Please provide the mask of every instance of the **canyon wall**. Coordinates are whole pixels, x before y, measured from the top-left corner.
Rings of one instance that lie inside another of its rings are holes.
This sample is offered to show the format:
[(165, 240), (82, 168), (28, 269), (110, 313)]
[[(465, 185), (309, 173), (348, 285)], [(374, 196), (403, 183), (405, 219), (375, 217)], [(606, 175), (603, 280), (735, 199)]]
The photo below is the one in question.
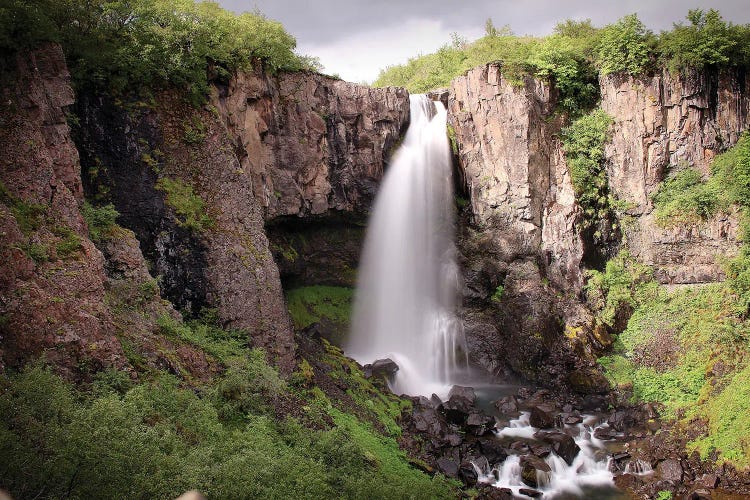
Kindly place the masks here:
[[(567, 374), (569, 384), (584, 392), (601, 390), (605, 384), (594, 371), (594, 354), (611, 341), (607, 333), (582, 304), (586, 254), (594, 245), (582, 228), (582, 213), (577, 203), (560, 141), (562, 118), (556, 110), (554, 89), (530, 77), (519, 83), (505, 80), (498, 65), (492, 64), (474, 69), (453, 81), (449, 93), (449, 123), (453, 128), (466, 201), (459, 238), (466, 278), (463, 312), (470, 349), (476, 361), (495, 372), (505, 367), (546, 384), (566, 383), (560, 377)], [(719, 214), (705, 223), (671, 228), (656, 224), (652, 196), (669, 173), (691, 166), (708, 175), (711, 158), (733, 145), (748, 126), (748, 83), (740, 72), (731, 72), (672, 75), (666, 72), (650, 77), (638, 78), (616, 75), (601, 78), (601, 107), (612, 117), (611, 138), (605, 148), (605, 165), (612, 195), (626, 206), (620, 221), (623, 236), (620, 247), (654, 268), (657, 279), (664, 283), (702, 283), (724, 279), (717, 257), (734, 255), (738, 250), (736, 213)]]
[[(2, 161), (3, 266), (0, 364), (16, 367), (41, 353), (75, 379), (108, 367), (130, 370), (137, 364), (158, 366), (191, 379), (210, 376), (217, 364), (169, 330), (182, 318), (210, 315), (224, 327), (245, 331), (253, 345), (263, 347), (284, 373), (294, 367), (294, 338), (273, 249), (288, 256), (293, 251), (268, 241), (266, 226), (286, 246), (287, 228), (311, 227), (309, 223), (327, 225), (347, 243), (338, 260), (314, 258), (337, 241), (324, 238), (307, 238), (287, 272), (306, 282), (324, 282), (343, 267), (356, 268), (363, 223), (389, 153), (408, 123), (408, 94), (402, 89), (377, 90), (309, 73), (267, 75), (259, 68), (215, 85), (210, 101), (198, 108), (187, 103), (180, 92), (167, 90), (135, 99), (83, 91), (75, 103), (62, 51), (53, 44), (29, 54), (18, 55), (18, 67), (3, 90)], [(112, 202), (119, 213), (118, 225), (94, 244), (83, 218), (84, 196), (95, 205)]]

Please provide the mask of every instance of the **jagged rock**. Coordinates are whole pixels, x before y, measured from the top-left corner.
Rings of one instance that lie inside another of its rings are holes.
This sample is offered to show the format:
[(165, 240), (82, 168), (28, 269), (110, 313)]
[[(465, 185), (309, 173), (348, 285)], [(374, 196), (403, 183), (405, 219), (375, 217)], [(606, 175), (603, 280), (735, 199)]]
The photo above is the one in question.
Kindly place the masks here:
[(500, 413), (505, 414), (513, 414), (517, 413), (519, 409), (518, 401), (514, 395), (504, 397), (499, 400), (495, 401), (494, 405)]
[(479, 487), (479, 494), (478, 498), (490, 500), (513, 500), (514, 496), (511, 489), (505, 488), (496, 488), (492, 486), (488, 485), (484, 485)]
[(470, 461), (466, 461), (461, 463), (459, 467), (458, 474), (459, 479), (465, 484), (471, 487), (477, 484), (478, 478), (478, 474), (476, 468)]
[(663, 480), (668, 481), (681, 482), (683, 478), (683, 469), (679, 460), (673, 459), (669, 459), (661, 461), (657, 465), (656, 472)]
[(475, 392), (473, 388), (464, 386), (454, 385), (450, 390), (448, 396), (449, 400), (454, 398), (459, 399), (465, 401), (467, 406), (473, 406), (476, 400), (476, 396)]
[(641, 420), (641, 416), (636, 409), (629, 409), (627, 410), (620, 410), (615, 412), (608, 418), (607, 422), (609, 426), (620, 432), (624, 432), (626, 430), (636, 426)]
[(520, 488), (519, 491), (520, 494), (528, 496), (533, 498), (537, 498), (542, 497), (543, 493), (539, 491), (527, 488)]
[(552, 432), (540, 431), (534, 434), (535, 437), (549, 443), (556, 454), (565, 460), (568, 465), (572, 464), (575, 458), (580, 451), (580, 447), (575, 443), (574, 439), (570, 436), (561, 432)]
[(522, 481), (533, 488), (537, 488), (539, 486), (537, 478), (537, 472), (543, 473), (547, 473), (551, 472), (551, 469), (545, 461), (537, 457), (529, 455), (522, 457), (520, 462)]
[(502, 462), (507, 458), (508, 454), (505, 449), (496, 439), (490, 438), (483, 438), (479, 440), (479, 448), (483, 456), (488, 460), (490, 464), (498, 464)]
[(453, 433), (445, 435), (445, 439), (448, 444), (449, 445), (453, 447), (460, 446), (463, 442), (463, 438), (458, 434)]
[(553, 428), (555, 423), (555, 415), (551, 412), (555, 409), (547, 406), (535, 406), (531, 408), (530, 417), (530, 424), (534, 427), (543, 429), (546, 428)]
[(441, 458), (437, 460), (437, 464), (438, 470), (448, 477), (454, 478), (458, 477), (459, 465), (453, 460), (446, 458)]
[(433, 408), (415, 408), (412, 418), (416, 429), (421, 432), (424, 432), (433, 437), (440, 437), (444, 435), (446, 431), (446, 428), (444, 423), (437, 411)]
[(389, 379), (393, 377), (399, 369), (398, 365), (394, 361), (389, 358), (381, 359), (375, 361), (371, 364), (367, 364), (363, 366), (364, 377), (367, 379), (375, 377), (376, 378), (380, 378)]
[(708, 489), (715, 489), (719, 483), (719, 479), (717, 475), (713, 474), (704, 474), (696, 480), (697, 484)]
[(566, 425), (576, 425), (582, 422), (583, 420), (581, 416), (575, 415), (570, 415), (563, 418), (563, 423)]
[(449, 393), (448, 400), (442, 404), (442, 410), (449, 422), (458, 425), (464, 425), (470, 413), (472, 414), (474, 402), (476, 398), (473, 388), (458, 386), (453, 386)]
[(543, 444), (535, 444), (530, 444), (531, 453), (538, 457), (543, 458), (547, 457), (551, 453), (552, 449), (551, 445)]
[(465, 424), (470, 433), (476, 436), (482, 436), (491, 432), (495, 427), (495, 418), (486, 414), (477, 412), (473, 412), (468, 415)]

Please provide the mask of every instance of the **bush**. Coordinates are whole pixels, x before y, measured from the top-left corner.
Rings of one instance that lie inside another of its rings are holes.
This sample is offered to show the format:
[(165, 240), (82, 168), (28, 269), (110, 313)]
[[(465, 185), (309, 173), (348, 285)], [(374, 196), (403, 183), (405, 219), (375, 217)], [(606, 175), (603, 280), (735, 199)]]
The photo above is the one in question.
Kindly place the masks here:
[(631, 14), (606, 27), (602, 30), (597, 51), (597, 61), (603, 75), (620, 72), (625, 72), (631, 75), (638, 75), (643, 73), (649, 61), (649, 57), (653, 44), (653, 36), (638, 18), (636, 14)]
[(609, 129), (613, 119), (600, 108), (590, 113), (579, 118), (562, 131), (563, 150), (571, 173), (571, 179), (576, 195), (577, 200), (585, 214), (584, 225), (592, 225), (609, 217), (611, 207), (606, 172), (603, 165), (605, 144), (609, 139)]
[(85, 200), (82, 209), (82, 214), (88, 226), (90, 239), (95, 243), (99, 243), (105, 239), (116, 225), (116, 220), (119, 214), (112, 204), (103, 205), (98, 207), (91, 204)]
[(165, 201), (167, 205), (174, 209), (177, 216), (177, 223), (181, 226), (197, 232), (206, 230), (214, 226), (214, 221), (206, 212), (205, 202), (199, 195), (195, 193), (192, 186), (178, 179), (173, 179), (166, 177), (161, 177), (156, 184), (156, 188), (165, 193)]
[(671, 227), (688, 224), (696, 224), (704, 221), (714, 215), (720, 208), (724, 209), (728, 208), (723, 192), (719, 190), (716, 182), (704, 182), (700, 173), (692, 168), (688, 168), (678, 172), (663, 182), (653, 197), (656, 219), (659, 224), (665, 227)]

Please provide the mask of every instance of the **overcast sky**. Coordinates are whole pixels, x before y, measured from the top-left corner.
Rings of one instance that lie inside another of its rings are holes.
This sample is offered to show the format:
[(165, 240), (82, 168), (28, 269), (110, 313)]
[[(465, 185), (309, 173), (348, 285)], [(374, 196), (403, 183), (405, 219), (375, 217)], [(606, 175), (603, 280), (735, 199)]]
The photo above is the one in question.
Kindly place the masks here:
[(473, 41), (483, 35), (486, 18), (491, 18), (497, 28), (508, 24), (515, 34), (543, 35), (550, 34), (557, 22), (570, 18), (581, 20), (590, 18), (597, 27), (612, 22), (625, 15), (636, 12), (647, 26), (657, 32), (671, 27), (673, 22), (682, 21), (690, 8), (717, 8), (727, 20), (737, 24), (750, 23), (750, 0), (449, 0), (218, 0), (223, 6), (237, 12), (259, 10), (270, 18), (280, 21), (298, 41), (298, 53), (319, 57), (328, 74), (337, 74), (346, 80), (358, 82), (374, 80), (381, 69), (389, 65), (402, 63), (413, 56), (432, 52), (450, 41), (453, 31)]

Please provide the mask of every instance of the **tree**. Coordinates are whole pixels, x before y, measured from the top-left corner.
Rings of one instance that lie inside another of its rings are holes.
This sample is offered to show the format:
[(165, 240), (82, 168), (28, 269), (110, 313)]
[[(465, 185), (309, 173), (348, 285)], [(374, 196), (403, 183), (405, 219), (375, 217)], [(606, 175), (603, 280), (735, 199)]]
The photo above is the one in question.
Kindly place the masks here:
[(626, 72), (632, 75), (637, 75), (643, 72), (649, 62), (650, 42), (652, 35), (638, 18), (635, 13), (622, 18), (614, 24), (610, 25), (603, 29), (597, 50), (598, 64), (603, 75), (620, 72)]
[(719, 12), (713, 8), (706, 12), (700, 9), (691, 9), (686, 17), (691, 25), (676, 24), (671, 32), (663, 33), (660, 39), (660, 46), (663, 57), (667, 60), (671, 69), (676, 70), (689, 68), (702, 69), (706, 66), (742, 63), (743, 61), (733, 60), (735, 55), (739, 52), (747, 53), (747, 28), (734, 26), (725, 22)]

